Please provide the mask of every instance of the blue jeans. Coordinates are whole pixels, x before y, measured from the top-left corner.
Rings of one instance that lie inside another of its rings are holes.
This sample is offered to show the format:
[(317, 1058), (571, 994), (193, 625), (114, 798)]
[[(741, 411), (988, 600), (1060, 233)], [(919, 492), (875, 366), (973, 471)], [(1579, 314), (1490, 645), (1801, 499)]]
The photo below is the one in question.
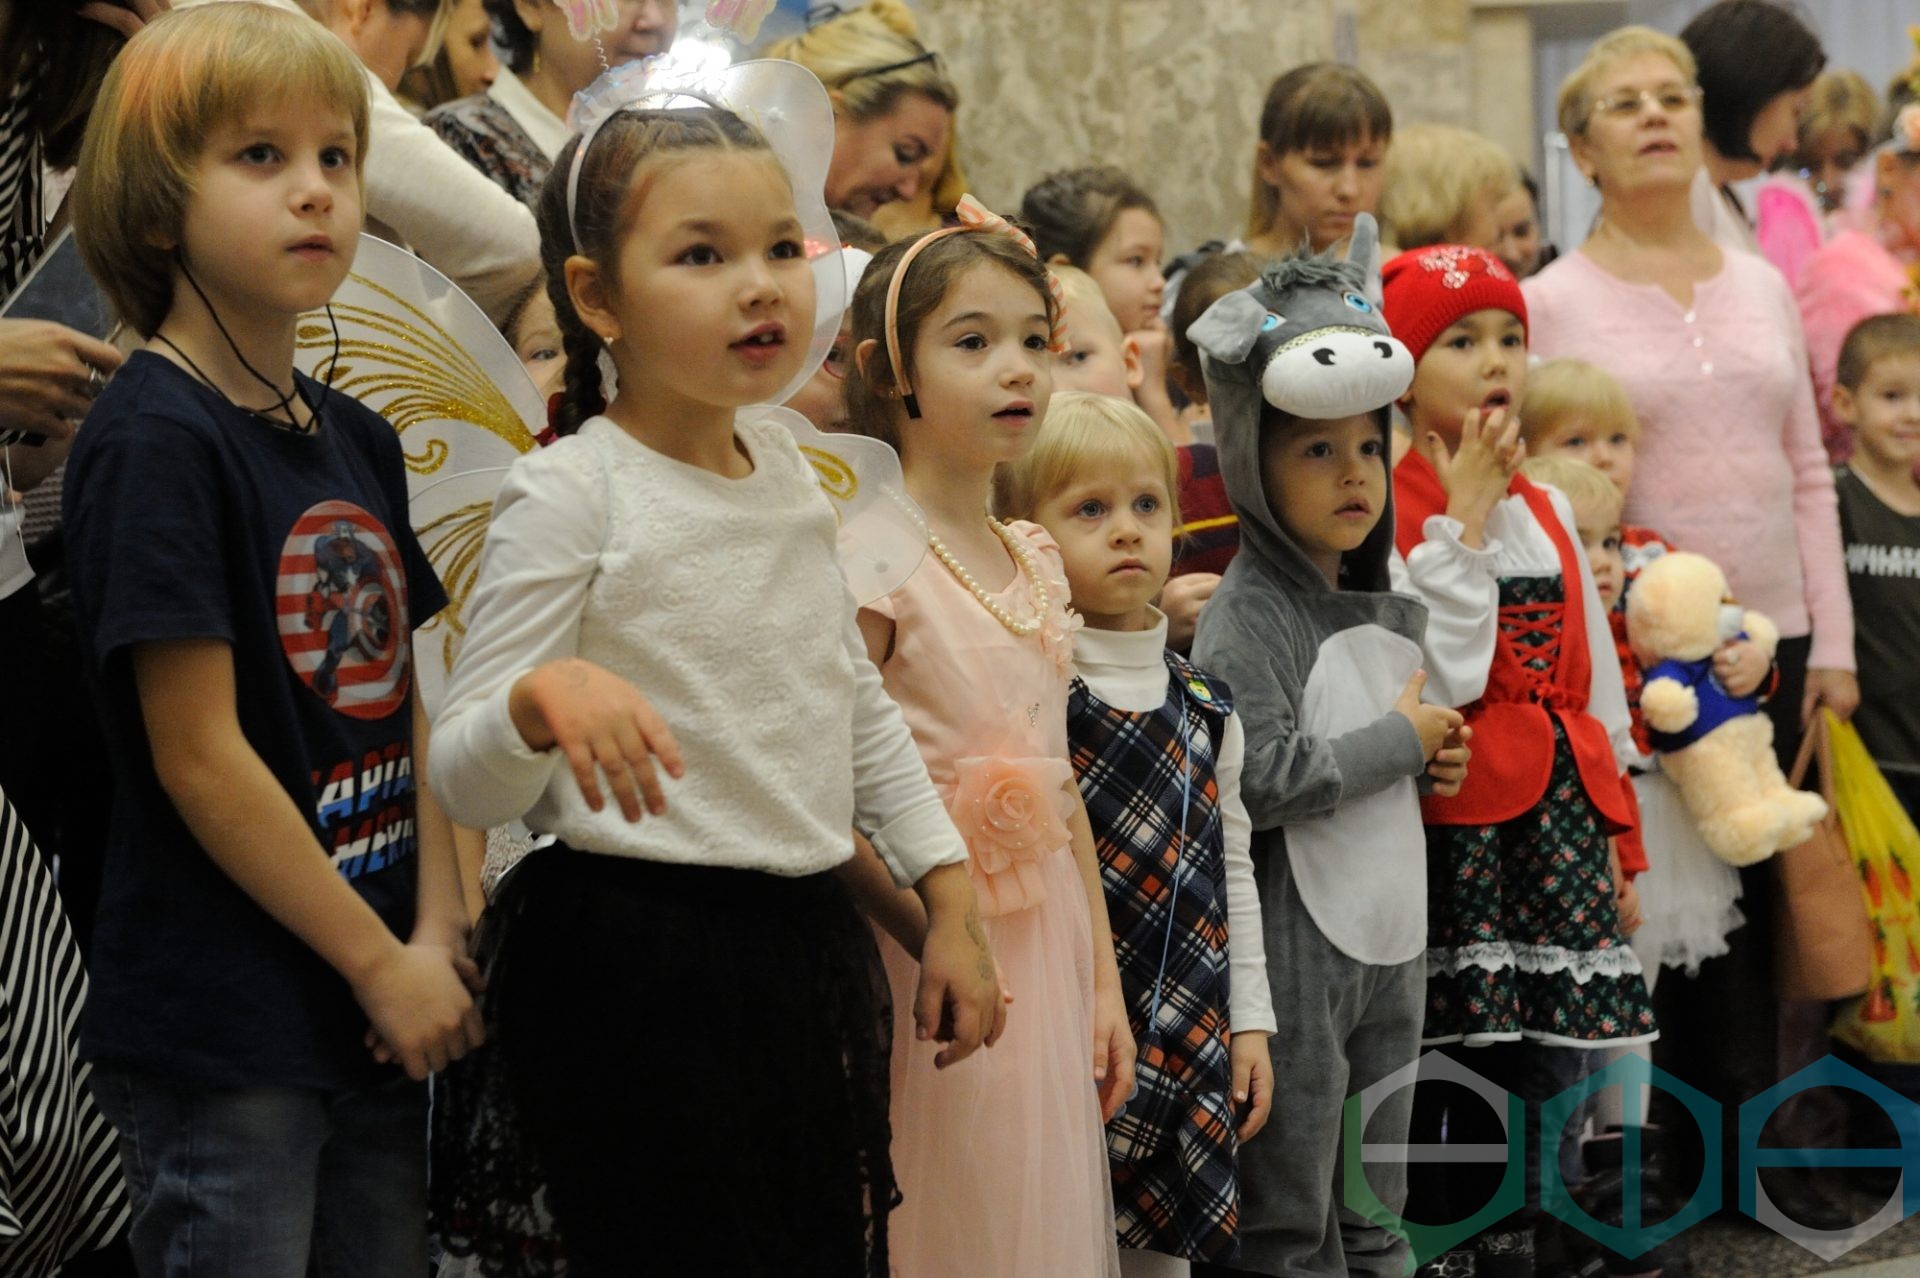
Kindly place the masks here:
[(416, 1278), (426, 1270), (427, 1093), (424, 1085), (401, 1079), (361, 1090), (332, 1093), (288, 1087), (221, 1089), (181, 1084), (96, 1063), (91, 1082), (97, 1105), (115, 1126), (133, 1207), (131, 1246), (141, 1278), (388, 1278)]

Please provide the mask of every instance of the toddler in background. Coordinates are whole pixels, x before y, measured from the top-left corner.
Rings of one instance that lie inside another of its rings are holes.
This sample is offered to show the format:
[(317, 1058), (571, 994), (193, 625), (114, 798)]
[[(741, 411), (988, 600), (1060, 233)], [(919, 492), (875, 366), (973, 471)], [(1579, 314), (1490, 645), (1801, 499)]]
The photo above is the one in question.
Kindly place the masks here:
[(1836, 417), (1852, 430), (1856, 446), (1848, 462), (1835, 471), (1850, 590), (1860, 622), (1855, 638), (1863, 700), (1853, 720), (1875, 761), (1910, 814), (1920, 814), (1920, 634), (1920, 483), (1914, 471), (1920, 460), (1920, 319), (1903, 313), (1869, 318), (1851, 329), (1840, 350), (1832, 402)]
[(1142, 370), (1133, 397), (1176, 443), (1180, 442), (1178, 414), (1167, 392), (1168, 336), (1160, 315), (1166, 284), (1160, 265), (1164, 250), (1164, 225), (1151, 197), (1117, 167), (1083, 167), (1050, 175), (1024, 193), (1020, 216), (1031, 232), (1042, 259), (1051, 265), (1071, 265), (1088, 273), (1097, 284), (1110, 309), (1135, 351)]
[[(835, 326), (837, 335), (820, 367), (784, 401), (786, 406), (798, 412), (824, 433), (841, 433), (849, 430), (844, 388), (850, 348), (850, 319), (847, 310), (834, 314), (820, 313), (816, 323)], [(853, 214), (835, 209), (830, 215), (840, 244), (845, 275), (845, 298), (851, 298), (872, 256), (889, 242), (886, 236), (869, 222)]]
[[(1184, 651), (1190, 642), (1201, 609), (1213, 593), (1239, 546), (1238, 518), (1228, 497), (1209, 420), (1189, 421), (1186, 433), (1190, 441), (1178, 447), (1179, 480), (1178, 503), (1183, 521), (1176, 530), (1174, 561), (1159, 605), (1169, 617), (1169, 643)], [(1173, 350), (1169, 378), (1190, 400), (1189, 415), (1207, 412), (1207, 391), (1200, 355), (1187, 330), (1219, 297), (1253, 283), (1259, 274), (1255, 258), (1244, 251), (1229, 250), (1207, 254), (1186, 273), (1184, 288), (1172, 307), (1170, 325)]]
[(1264, 1125), (1273, 1093), (1267, 1038), (1274, 1028), (1248, 818), (1238, 792), (1246, 742), (1227, 687), (1166, 648), (1166, 619), (1151, 602), (1165, 581), (1176, 521), (1174, 451), (1150, 417), (1122, 397), (1058, 392), (1027, 456), (1000, 472), (995, 505), (1003, 516), (1033, 519), (1057, 540), (1083, 628), (1077, 635), (1067, 712), (1072, 759), (1095, 836), (1138, 1061), (1138, 1091), (1107, 1130), (1124, 1276), (1185, 1274), (1190, 1260), (1219, 1257), (1231, 1249), (1239, 1223), (1236, 1149)]
[(1144, 376), (1137, 343), (1123, 332), (1093, 276), (1075, 266), (1057, 265), (1051, 268), (1063, 291), (1066, 349), (1054, 354), (1054, 385), (1060, 391), (1081, 391), (1133, 401)]

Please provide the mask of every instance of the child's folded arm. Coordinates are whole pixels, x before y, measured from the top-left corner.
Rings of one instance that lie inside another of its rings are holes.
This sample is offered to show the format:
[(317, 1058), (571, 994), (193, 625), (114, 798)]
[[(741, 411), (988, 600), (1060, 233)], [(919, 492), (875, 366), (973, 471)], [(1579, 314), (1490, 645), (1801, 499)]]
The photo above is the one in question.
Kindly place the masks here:
[(540, 797), (561, 759), (558, 750), (533, 751), (515, 725), (509, 704), (513, 688), (524, 674), (577, 652), (581, 611), (605, 541), (605, 481), (592, 474), (585, 449), (556, 448), (524, 456), (510, 471), (495, 502), (479, 576), (466, 607), (467, 632), (433, 730), (430, 781), (451, 818), (474, 829), (495, 826), (523, 815)]
[[(1575, 555), (1579, 568), (1578, 588), (1582, 594), (1585, 634), (1590, 660), (1589, 712), (1605, 726), (1615, 757), (1621, 775), (1647, 762), (1633, 739), (1632, 716), (1627, 703), (1618, 649), (1586, 555)], [(1557, 489), (1548, 488), (1549, 498), (1574, 544), (1579, 545), (1579, 537), (1570, 503)]]
[(1230, 975), (1229, 1023), (1233, 1031), (1276, 1032), (1277, 1026), (1269, 985), (1260, 902), (1251, 855), (1252, 825), (1239, 791), (1245, 753), (1244, 730), (1237, 712), (1228, 718), (1215, 768), (1223, 836), (1228, 922), (1228, 955)]
[[(1257, 699), (1237, 701), (1236, 709), (1246, 726), (1245, 761), (1241, 778), (1241, 796), (1254, 830), (1327, 817), (1346, 802), (1376, 793), (1401, 780), (1416, 777), (1424, 770), (1425, 761), (1418, 734), (1408, 718), (1393, 711), (1366, 725), (1335, 737), (1316, 736), (1298, 730), (1294, 708), (1269, 680), (1270, 694)], [(1226, 675), (1231, 686), (1250, 685)]]
[(1428, 622), (1422, 645), (1428, 677), (1424, 700), (1453, 708), (1467, 705), (1483, 696), (1498, 635), (1498, 578), (1495, 563), (1501, 545), (1490, 538), (1483, 548), (1470, 548), (1459, 540), (1460, 524), (1442, 514), (1427, 519), (1424, 539), (1404, 560), (1395, 552), (1389, 564), (1393, 590), (1421, 599), (1428, 608)]

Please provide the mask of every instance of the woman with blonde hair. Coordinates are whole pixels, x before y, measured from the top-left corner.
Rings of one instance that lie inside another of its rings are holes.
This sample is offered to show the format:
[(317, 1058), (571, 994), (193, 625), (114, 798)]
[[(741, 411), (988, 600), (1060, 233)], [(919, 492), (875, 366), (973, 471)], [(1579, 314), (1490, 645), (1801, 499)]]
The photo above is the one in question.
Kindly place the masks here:
[(871, 0), (857, 10), (843, 11), (831, 5), (831, 14), (799, 35), (770, 44), (761, 56), (794, 61), (812, 71), (826, 86), (835, 110), (835, 147), (826, 185), (827, 205), (870, 220), (884, 204), (914, 199), (926, 181), (925, 162), (948, 151), (959, 94), (937, 55), (920, 43), (916, 19), (903, 0)]
[(1500, 238), (1498, 207), (1520, 185), (1517, 163), (1494, 142), (1466, 129), (1436, 124), (1415, 124), (1405, 128), (1387, 158), (1379, 208), (1382, 240), (1403, 251), (1435, 244), (1460, 244), (1492, 250)]

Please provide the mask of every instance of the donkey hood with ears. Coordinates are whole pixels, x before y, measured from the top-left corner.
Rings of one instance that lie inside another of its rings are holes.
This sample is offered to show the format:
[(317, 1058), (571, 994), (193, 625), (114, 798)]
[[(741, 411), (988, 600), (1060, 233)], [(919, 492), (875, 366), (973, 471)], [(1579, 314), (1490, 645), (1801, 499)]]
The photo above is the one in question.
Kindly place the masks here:
[[(1370, 214), (1358, 216), (1346, 256), (1302, 254), (1273, 263), (1246, 289), (1224, 295), (1187, 330), (1201, 354), (1223, 479), (1241, 524), (1243, 546), (1295, 587), (1326, 589), (1325, 581), (1278, 524), (1265, 493), (1260, 460), (1261, 425), (1267, 409), (1299, 419), (1328, 420), (1381, 411), (1405, 393), (1413, 380), (1415, 361), (1405, 346), (1393, 336), (1379, 310), (1380, 282), (1376, 225)], [(1346, 557), (1344, 588), (1386, 592), (1394, 528), (1389, 479), (1388, 505), (1366, 543)], [(1383, 446), (1391, 439), (1382, 413)], [(1387, 468), (1390, 449), (1383, 449), (1382, 466)]]

